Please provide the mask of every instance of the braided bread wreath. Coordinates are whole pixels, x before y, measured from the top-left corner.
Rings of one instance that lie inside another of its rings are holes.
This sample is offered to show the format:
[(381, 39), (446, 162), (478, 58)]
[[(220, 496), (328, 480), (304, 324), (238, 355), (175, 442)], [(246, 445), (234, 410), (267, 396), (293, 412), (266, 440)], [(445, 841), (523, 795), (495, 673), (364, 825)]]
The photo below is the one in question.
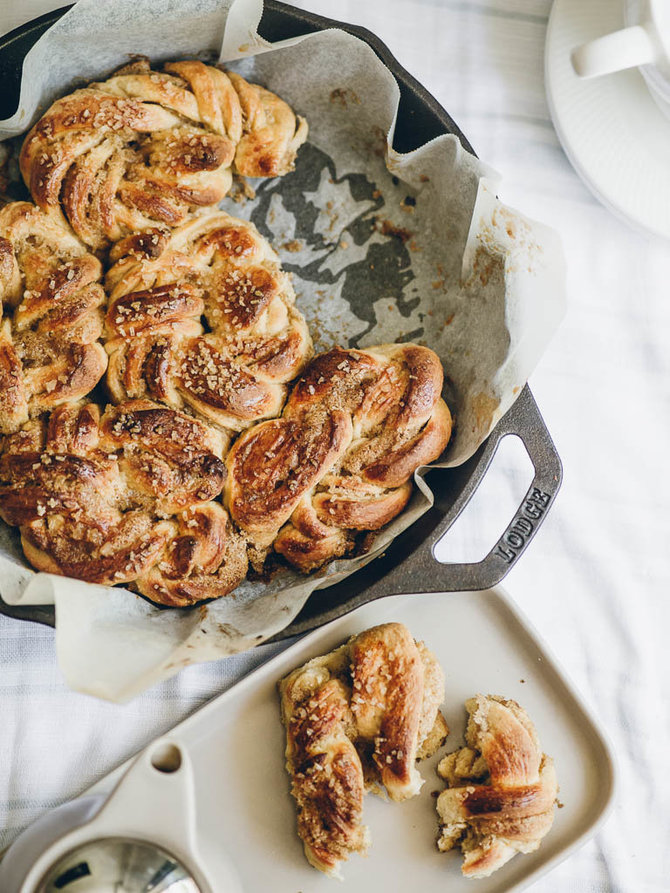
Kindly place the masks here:
[(25, 556), (36, 569), (97, 583), (126, 585), (161, 605), (186, 606), (232, 592), (252, 566), (258, 572), (273, 553), (305, 573), (354, 550), (362, 532), (378, 530), (401, 512), (411, 496), (413, 471), (439, 457), (451, 437), (451, 415), (440, 395), (444, 376), (438, 357), (426, 347), (404, 343), (359, 350), (335, 349), (312, 359), (312, 342), (290, 281), (274, 251), (253, 226), (213, 207), (230, 189), (232, 171), (245, 176), (277, 176), (289, 171), (308, 127), (280, 97), (229, 72), (192, 60), (166, 64), (158, 73), (142, 60), (55, 102), (24, 139), (20, 167), (36, 204), (15, 203), (0, 211), (0, 295), (4, 314), (0, 336), (0, 518), (19, 528)]

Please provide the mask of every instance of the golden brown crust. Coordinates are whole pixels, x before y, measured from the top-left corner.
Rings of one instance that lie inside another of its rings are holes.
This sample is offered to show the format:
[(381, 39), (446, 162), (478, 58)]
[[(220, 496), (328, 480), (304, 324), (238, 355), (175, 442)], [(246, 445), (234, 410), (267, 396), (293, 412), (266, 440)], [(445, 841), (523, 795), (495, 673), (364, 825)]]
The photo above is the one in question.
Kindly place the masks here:
[(402, 800), (417, 794), (423, 781), (414, 766), (418, 744), (419, 724), (423, 705), (424, 665), (417, 647), (408, 630), (400, 624), (387, 624), (361, 633), (351, 644), (351, 654), (353, 685), (352, 710), (360, 737), (372, 746), (372, 757), (382, 782), (392, 800)]
[(238, 440), (229, 454), (228, 464), (230, 484), (227, 494), (227, 501), (234, 519), (244, 529), (253, 535), (264, 545), (268, 528), (272, 533), (286, 521), (306, 490), (314, 486), (322, 475), (344, 450), (350, 439), (350, 421), (342, 412), (325, 417), (320, 428), (305, 431), (299, 423), (282, 419), (274, 420), (257, 425), (249, 433)]
[(303, 842), (306, 856), (311, 864), (328, 875), (337, 876), (339, 862), (353, 852), (365, 852), (368, 844), (367, 830), (362, 824), (362, 812), (365, 784), (360, 759), (354, 745), (346, 733), (346, 727), (351, 724), (348, 691), (338, 679), (330, 679), (301, 704), (287, 719), (287, 765), (292, 778), (291, 792), (298, 806), (298, 832)]
[(20, 527), (25, 556), (36, 569), (98, 583), (129, 584), (156, 602), (175, 607), (227, 594), (246, 576), (247, 564), (245, 549), (221, 506), (211, 501), (220, 493), (226, 472), (221, 458), (225, 442), (221, 434), (194, 419), (148, 401), (135, 401), (108, 408), (102, 416), (95, 404), (63, 406), (6, 438), (0, 461), (0, 516), (8, 523)]
[(116, 245), (111, 257), (115, 262), (106, 278), (110, 299), (106, 322), (107, 347), (110, 357), (107, 385), (115, 401), (146, 396), (177, 409), (186, 409), (224, 430), (235, 433), (258, 420), (279, 414), (285, 400), (286, 384), (301, 371), (313, 351), (305, 321), (295, 306), (295, 295), (288, 276), (281, 270), (278, 257), (253, 225), (218, 211), (189, 220), (168, 234), (156, 231), (128, 238)]
[(459, 844), (464, 854), (462, 873), (468, 877), (486, 877), (503, 865), (517, 853), (528, 853), (537, 849), (553, 823), (557, 786), (552, 759), (542, 752), (535, 729), (527, 714), (516, 702), (496, 696), (478, 695), (465, 703), (470, 715), (466, 735), (467, 746), (443, 758), (437, 771), (450, 785), (438, 798), (437, 807), (442, 825), (438, 846), (443, 852)]
[(135, 499), (141, 500), (146, 497), (155, 507), (156, 514), (167, 516), (215, 498), (221, 491), (225, 477), (225, 468), (221, 460), (225, 440), (218, 432), (190, 417), (144, 400), (138, 400), (107, 408), (100, 422), (101, 448), (118, 452), (117, 462), (126, 484)]
[(176, 226), (195, 208), (214, 205), (228, 192), (233, 162), (247, 176), (277, 176), (291, 169), (297, 150), (308, 134), (305, 122), (294, 115), (289, 106), (275, 95), (240, 78), (193, 59), (166, 64), (163, 71), (152, 71), (148, 62), (139, 60), (120, 70), (104, 82), (94, 83), (56, 101), (26, 136), (20, 156), (21, 172), (36, 203), (56, 220), (65, 215), (80, 238), (97, 251), (126, 234), (156, 225)]
[[(420, 462), (429, 462), (445, 447), (450, 431), (450, 415), (439, 397), (439, 364), (431, 351), (411, 345), (390, 345), (363, 351), (335, 350), (316, 358), (296, 386), (281, 417), (256, 424), (237, 440), (227, 456), (227, 475), (222, 460), (228, 449), (231, 429), (217, 428), (171, 407), (180, 404), (165, 368), (173, 362), (169, 339), (179, 327), (199, 322), (178, 319), (179, 313), (210, 306), (210, 296), (187, 279), (174, 290), (153, 270), (154, 283), (142, 290), (144, 270), (131, 256), (132, 302), (121, 293), (107, 315), (126, 347), (112, 350), (112, 358), (123, 352), (129, 382), (138, 368), (151, 371), (151, 393), (161, 404), (142, 396), (128, 401), (125, 390), (111, 393), (122, 401), (94, 419), (94, 406), (55, 413), (41, 426), (27, 426), (7, 441), (0, 490), (0, 515), (20, 527), (27, 559), (37, 568), (103, 583), (130, 582), (146, 596), (170, 605), (186, 604), (227, 593), (244, 578), (248, 557), (261, 564), (270, 545), (304, 572), (350, 551), (357, 532), (378, 529), (402, 511), (411, 495), (411, 482), (400, 478)], [(41, 450), (56, 453), (62, 480), (44, 483), (37, 459)], [(153, 238), (126, 240), (123, 250), (161, 259)], [(218, 496), (225, 484), (225, 504), (241, 531), (234, 527), (223, 508), (200, 509)], [(221, 235), (203, 222), (206, 255)], [(144, 356), (144, 333), (154, 338), (151, 365)], [(158, 315), (161, 339), (157, 339), (149, 321), (140, 316)], [(0, 351), (0, 378), (14, 373)], [(70, 498), (67, 506), (59, 500), (58, 487)], [(416, 371), (427, 370), (424, 381), (415, 382)], [(207, 336), (199, 336), (198, 344), (208, 345)], [(140, 550), (138, 537), (147, 542)]]
[(392, 800), (402, 800), (417, 794), (422, 782), (414, 764), (423, 741), (431, 738), (435, 747), (438, 743), (435, 727), (448, 732), (438, 708), (444, 694), (444, 679), (435, 658), (422, 643), (416, 643), (402, 623), (389, 623), (367, 630), (328, 654), (315, 658), (291, 673), (279, 683), (283, 721), (287, 730), (286, 766), (292, 780), (292, 793), (298, 805), (298, 831), (311, 864), (328, 874), (339, 876), (339, 864), (354, 852), (365, 852), (368, 845), (367, 829), (362, 825), (362, 797), (365, 789), (383, 785)]
[(182, 512), (177, 517), (177, 528), (172, 538), (164, 543), (155, 563), (145, 572), (138, 576), (134, 584), (137, 591), (151, 599), (165, 605), (179, 607), (221, 597), (233, 591), (246, 576), (248, 564), (245, 542), (233, 528), (224, 509), (216, 501)]
[(399, 514), (411, 498), (411, 475), (420, 465), (430, 463), (442, 453), (451, 434), (451, 415), (441, 398), (442, 370), (437, 356), (429, 349), (408, 343), (370, 348), (364, 351), (335, 349), (314, 358), (295, 385), (280, 419), (258, 424), (239, 438), (227, 456), (228, 475), (224, 496), (231, 515), (260, 548), (271, 545), (299, 570), (308, 571), (350, 550), (358, 531), (378, 530)]
[(68, 228), (62, 227), (29, 202), (14, 202), (0, 209), (0, 305), (4, 314), (0, 331), (0, 433), (9, 434), (31, 418), (65, 402), (76, 400), (90, 392), (104, 374), (108, 359), (99, 340), (102, 333), (102, 307), (106, 298), (101, 283), (102, 270), (99, 261), (85, 249)]

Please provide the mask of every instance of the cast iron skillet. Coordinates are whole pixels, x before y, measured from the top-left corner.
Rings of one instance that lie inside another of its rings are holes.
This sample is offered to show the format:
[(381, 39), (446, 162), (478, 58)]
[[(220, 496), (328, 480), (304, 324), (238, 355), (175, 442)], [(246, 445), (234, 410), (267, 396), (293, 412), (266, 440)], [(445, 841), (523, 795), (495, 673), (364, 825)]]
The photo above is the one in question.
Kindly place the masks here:
[[(339, 584), (316, 591), (295, 620), (274, 638), (277, 640), (308, 631), (377, 598), (393, 594), (486, 589), (500, 582), (524, 551), (541, 524), (560, 487), (562, 472), (560, 460), (528, 385), (476, 453), (459, 468), (430, 471), (425, 477), (435, 496), (435, 505), (394, 542), (387, 552)], [(440, 563), (434, 556), (434, 546), (455, 521), (479, 485), (503, 437), (513, 434), (520, 437), (534, 466), (534, 478), (515, 515), (496, 544), (482, 561), (468, 564)], [(272, 42), (333, 27), (340, 28), (366, 42), (396, 78), (401, 94), (393, 145), (398, 152), (407, 152), (444, 133), (456, 134), (465, 149), (474, 154), (472, 147), (446, 111), (397, 61), (382, 42), (368, 30), (293, 8), (275, 0), (266, 0), (258, 33)], [(36, 41), (70, 7), (64, 7), (44, 15), (0, 38), (0, 118), (8, 117), (16, 110), (23, 58)], [(55, 612), (48, 606), (12, 607), (0, 599), (0, 613), (53, 625)]]

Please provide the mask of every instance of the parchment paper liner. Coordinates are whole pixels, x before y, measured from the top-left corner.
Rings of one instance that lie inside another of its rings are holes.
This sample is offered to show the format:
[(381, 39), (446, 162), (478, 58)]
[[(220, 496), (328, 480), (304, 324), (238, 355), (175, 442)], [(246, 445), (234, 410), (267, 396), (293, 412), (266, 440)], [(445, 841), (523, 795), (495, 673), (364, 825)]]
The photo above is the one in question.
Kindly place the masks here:
[[(564, 312), (564, 263), (558, 238), (552, 231), (503, 205), (496, 197), (497, 174), (463, 150), (455, 136), (442, 136), (403, 156), (390, 148), (400, 94), (396, 81), (367, 44), (336, 28), (270, 46), (256, 34), (262, 8), (255, 0), (127, 0), (82, 0), (33, 47), (25, 61), (18, 114), (0, 124), (0, 138), (24, 132), (53, 99), (84, 81), (103, 77), (133, 54), (146, 54), (155, 62), (190, 56), (222, 60), (286, 98), (310, 123), (310, 143), (299, 152), (295, 172), (282, 179), (256, 183), (256, 199), (238, 204), (227, 198), (221, 205), (232, 214), (252, 220), (280, 251), (285, 269), (293, 273), (299, 304), (308, 320), (318, 351), (336, 344), (360, 347), (407, 339), (427, 344), (439, 354), (447, 375), (445, 395), (458, 424), (441, 466), (459, 465), (472, 455), (521, 390)], [(189, 664), (219, 658), (251, 647), (289, 624), (313, 590), (335, 583), (375, 557), (433, 503), (419, 468), (416, 491), (406, 511), (377, 535), (372, 552), (362, 558), (337, 560), (319, 574), (305, 577), (285, 569), (268, 584), (245, 582), (231, 596), (188, 610), (162, 610), (124, 589), (98, 586), (29, 570), (22, 555), (17, 532), (0, 523), (0, 592), (8, 604), (55, 604), (57, 659), (72, 688), (115, 701), (125, 700)]]

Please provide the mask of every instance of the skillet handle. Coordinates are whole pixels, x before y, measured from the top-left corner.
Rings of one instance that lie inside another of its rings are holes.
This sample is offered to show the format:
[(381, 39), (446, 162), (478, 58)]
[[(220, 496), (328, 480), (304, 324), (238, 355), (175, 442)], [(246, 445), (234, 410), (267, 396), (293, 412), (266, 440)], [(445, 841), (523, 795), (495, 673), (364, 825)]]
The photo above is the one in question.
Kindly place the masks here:
[(534, 476), (530, 486), (508, 526), (489, 552), (481, 561), (473, 563), (440, 563), (434, 556), (435, 545), (453, 524), (468, 503), (471, 493), (464, 500), (457, 500), (435, 529), (430, 542), (426, 542), (423, 551), (430, 554), (437, 566), (433, 571), (430, 588), (418, 591), (454, 591), (487, 589), (500, 582), (523, 553), (539, 528), (562, 483), (562, 465), (558, 454), (530, 390), (526, 385), (516, 401), (490, 434), (479, 462), (483, 474), (490, 464), (504, 438), (510, 435), (517, 435), (522, 441), (534, 468)]
[[(435, 495), (435, 505), (394, 541), (390, 549), (341, 582), (314, 592), (293, 622), (268, 641), (277, 641), (311, 630), (378, 598), (403, 593), (441, 592), (487, 589), (500, 582), (523, 553), (544, 519), (560, 487), (562, 476), (561, 461), (527, 384), (514, 404), (500, 421), (474, 456), (460, 467), (431, 470), (429, 484)], [(466, 506), (491, 462), (503, 438), (514, 434), (522, 440), (534, 467), (533, 481), (509, 525), (484, 559), (476, 563), (441, 563), (434, 556), (434, 546), (449, 529)]]

